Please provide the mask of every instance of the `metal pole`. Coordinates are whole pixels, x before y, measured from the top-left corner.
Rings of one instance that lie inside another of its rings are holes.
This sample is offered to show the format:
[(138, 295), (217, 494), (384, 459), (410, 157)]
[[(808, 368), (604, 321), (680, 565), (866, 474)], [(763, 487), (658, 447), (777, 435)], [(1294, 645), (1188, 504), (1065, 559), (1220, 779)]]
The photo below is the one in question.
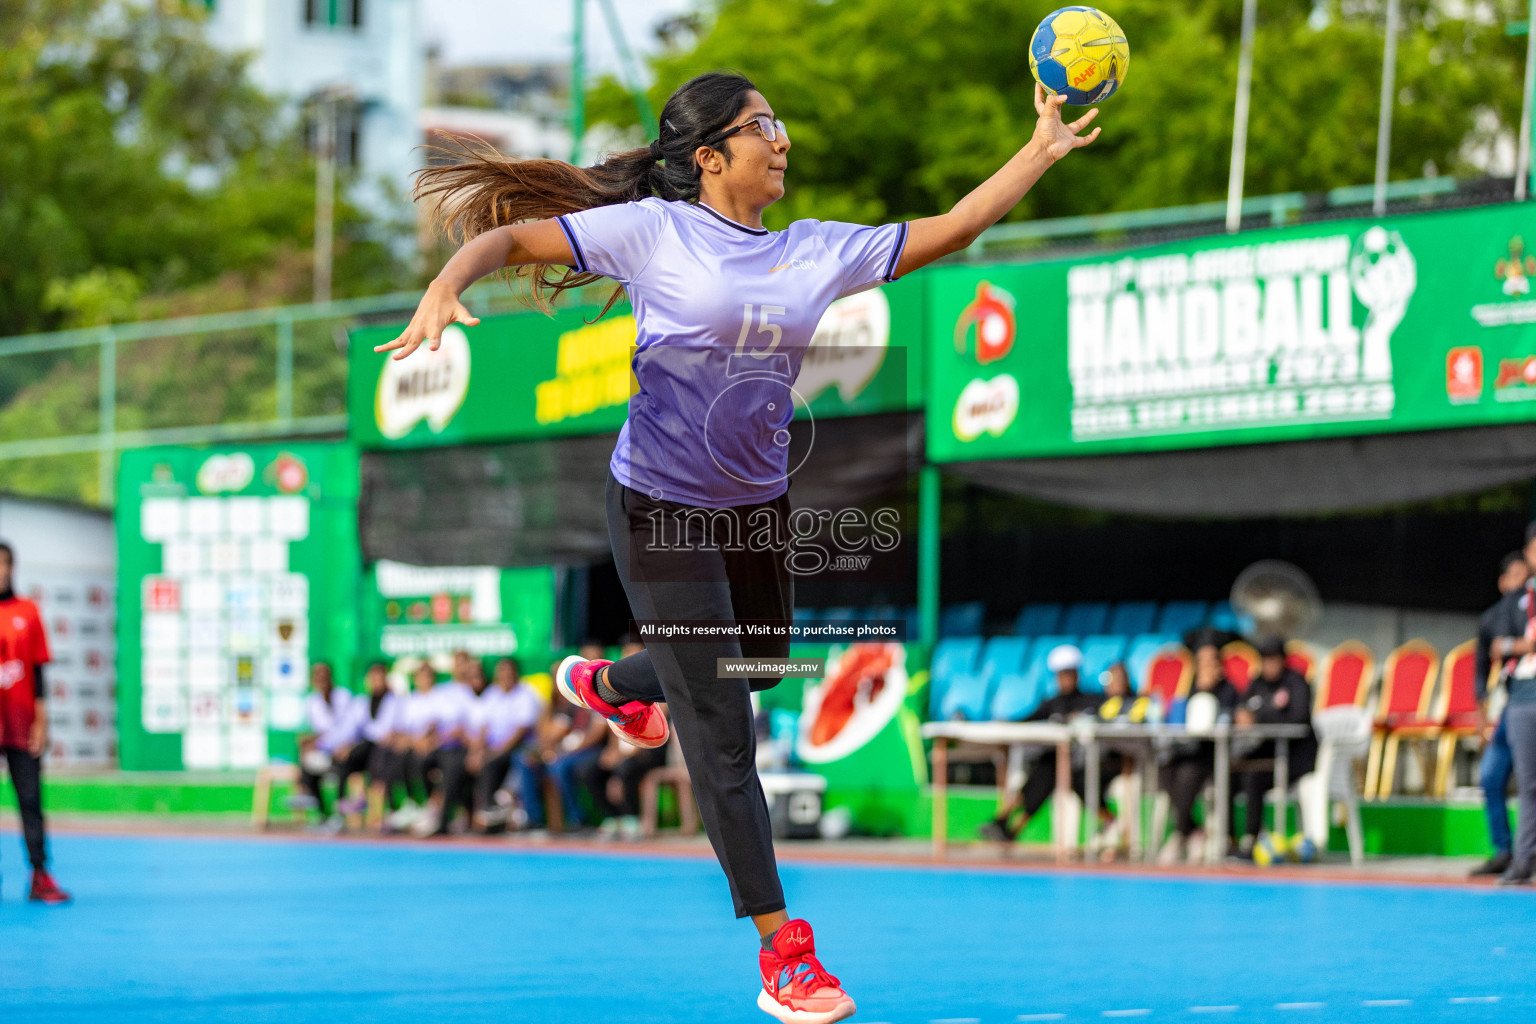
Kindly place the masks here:
[(1226, 223), (1226, 231), (1237, 232), (1241, 224), (1243, 188), (1248, 127), (1257, 0), (1244, 0), (1236, 97), (1234, 113), (1233, 141), (1230, 162)]
[(115, 435), (116, 365), (116, 335), (109, 326), (103, 329), (99, 358), (99, 421), (98, 430), (101, 437), (101, 445), (98, 455), (98, 484), (100, 504), (107, 509), (115, 506), (115, 478), (116, 458)]
[(1373, 204), (1373, 213), (1377, 216), (1385, 215), (1387, 199), (1387, 181), (1395, 90), (1396, 45), (1400, 18), (1400, 0), (1388, 0), (1380, 105)]
[(294, 325), (291, 317), (281, 316), (276, 320), (277, 354), (276, 377), (276, 409), (277, 419), (286, 423), (293, 418), (293, 335)]
[(940, 524), (941, 482), (938, 466), (926, 465), (920, 470), (919, 487), (919, 568), (918, 591), (920, 618), (920, 641), (930, 647), (937, 642), (939, 618)]
[(316, 304), (330, 302), (332, 274), (335, 173), (336, 97), (328, 93), (321, 97), (316, 166), (316, 196), (313, 300)]
[(584, 64), (584, 16), (585, 0), (573, 0), (574, 14), (573, 47), (571, 74), (571, 112), (570, 116), (571, 144), (570, 163), (580, 166), (582, 159), (582, 143), (585, 125)]
[(1521, 201), (1527, 199), (1530, 193), (1532, 104), (1536, 86), (1536, 31), (1532, 31), (1532, 26), (1536, 24), (1536, 0), (1531, 1), (1527, 23), (1527, 50), (1524, 74), (1523, 100), (1519, 135), (1517, 145), (1517, 158), (1514, 199)]
[(650, 140), (658, 137), (657, 120), (644, 88), (644, 84), (616, 11), (613, 0), (601, 0), (600, 5), (603, 11), (612, 41), (619, 56), (626, 83), (633, 96), (643, 129)]

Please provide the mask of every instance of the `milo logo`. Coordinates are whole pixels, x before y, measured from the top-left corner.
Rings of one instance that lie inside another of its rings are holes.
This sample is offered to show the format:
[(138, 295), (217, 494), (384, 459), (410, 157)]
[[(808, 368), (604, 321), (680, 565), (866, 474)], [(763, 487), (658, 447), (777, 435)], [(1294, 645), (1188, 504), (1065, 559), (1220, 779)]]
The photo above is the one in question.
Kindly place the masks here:
[(382, 436), (391, 439), (403, 438), (418, 422), (426, 421), (432, 432), (441, 432), (463, 404), (468, 391), (471, 361), (469, 341), (463, 328), (455, 324), (444, 329), (438, 349), (434, 351), (424, 345), (407, 360), (386, 359), (380, 375), (375, 405), (376, 421)]

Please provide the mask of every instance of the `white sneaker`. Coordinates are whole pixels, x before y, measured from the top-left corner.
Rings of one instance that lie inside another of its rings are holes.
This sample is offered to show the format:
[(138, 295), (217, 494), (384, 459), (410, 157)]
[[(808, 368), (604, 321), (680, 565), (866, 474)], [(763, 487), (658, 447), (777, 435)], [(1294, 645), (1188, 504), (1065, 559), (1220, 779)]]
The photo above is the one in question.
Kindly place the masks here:
[(1183, 863), (1186, 857), (1186, 839), (1177, 832), (1169, 837), (1160, 850), (1156, 862), (1161, 866), (1173, 866)]
[(1197, 830), (1189, 836), (1188, 847), (1187, 864), (1203, 864), (1205, 860), (1206, 846), (1206, 836), (1202, 830)]
[(634, 841), (641, 838), (642, 832), (640, 819), (635, 816), (624, 816), (619, 819), (619, 832), (622, 839), (628, 841)]
[(390, 830), (401, 831), (408, 829), (422, 813), (422, 808), (411, 802), (406, 802), (402, 807), (388, 815), (385, 819), (385, 824)]
[(411, 824), (409, 828), (411, 835), (420, 838), (427, 837), (438, 830), (439, 822), (439, 812), (430, 806), (423, 809)]

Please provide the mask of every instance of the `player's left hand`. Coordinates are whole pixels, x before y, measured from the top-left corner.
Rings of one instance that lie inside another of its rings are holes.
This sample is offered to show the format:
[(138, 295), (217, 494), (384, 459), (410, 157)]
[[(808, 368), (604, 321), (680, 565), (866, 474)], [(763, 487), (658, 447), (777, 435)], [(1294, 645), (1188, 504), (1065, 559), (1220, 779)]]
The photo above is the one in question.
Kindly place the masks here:
[(1055, 160), (1059, 160), (1075, 149), (1088, 145), (1098, 137), (1101, 129), (1096, 127), (1086, 135), (1078, 134), (1093, 121), (1099, 111), (1097, 107), (1091, 108), (1087, 113), (1070, 123), (1063, 123), (1061, 112), (1066, 100), (1065, 94), (1049, 95), (1038, 81), (1035, 85), (1034, 105), (1039, 117), (1031, 140)]
[(32, 724), (29, 735), (28, 746), (28, 752), (35, 757), (41, 757), (48, 747), (48, 725), (46, 715), (40, 713)]

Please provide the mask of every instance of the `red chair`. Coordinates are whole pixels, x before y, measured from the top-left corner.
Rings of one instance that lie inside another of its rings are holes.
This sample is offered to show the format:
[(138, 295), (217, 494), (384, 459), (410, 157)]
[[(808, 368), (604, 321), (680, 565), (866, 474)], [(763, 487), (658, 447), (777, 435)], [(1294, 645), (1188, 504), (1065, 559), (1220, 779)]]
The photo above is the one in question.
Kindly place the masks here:
[(1188, 693), (1193, 676), (1193, 657), (1185, 647), (1169, 647), (1159, 652), (1148, 665), (1141, 690), (1142, 695), (1158, 697), (1166, 710), (1175, 700), (1183, 699)]
[(1349, 640), (1339, 644), (1329, 654), (1322, 668), (1321, 677), (1314, 694), (1314, 712), (1330, 707), (1341, 705), (1365, 707), (1376, 667), (1373, 652), (1360, 641)]
[(1221, 657), (1227, 677), (1239, 694), (1245, 694), (1250, 683), (1259, 673), (1261, 660), (1256, 650), (1249, 644), (1240, 640), (1234, 640), (1225, 645), (1221, 650)]
[(1456, 646), (1446, 655), (1441, 668), (1442, 683), (1433, 716), (1441, 725), (1438, 743), (1433, 795), (1442, 799), (1447, 793), (1456, 749), (1460, 743), (1480, 735), (1481, 716), (1475, 689), (1476, 640), (1468, 640)]
[(1375, 733), (1368, 761), (1365, 794), (1369, 799), (1374, 792), (1378, 800), (1389, 797), (1394, 787), (1397, 753), (1402, 740), (1425, 740), (1437, 738), (1441, 730), (1440, 724), (1431, 717), (1430, 712), (1440, 660), (1435, 648), (1424, 640), (1411, 640), (1398, 647), (1388, 657), (1383, 668), (1380, 698), (1377, 709)]
[(1292, 640), (1286, 643), (1286, 664), (1302, 675), (1309, 684), (1316, 685), (1316, 672), (1319, 658), (1316, 651), (1310, 644), (1300, 640)]

